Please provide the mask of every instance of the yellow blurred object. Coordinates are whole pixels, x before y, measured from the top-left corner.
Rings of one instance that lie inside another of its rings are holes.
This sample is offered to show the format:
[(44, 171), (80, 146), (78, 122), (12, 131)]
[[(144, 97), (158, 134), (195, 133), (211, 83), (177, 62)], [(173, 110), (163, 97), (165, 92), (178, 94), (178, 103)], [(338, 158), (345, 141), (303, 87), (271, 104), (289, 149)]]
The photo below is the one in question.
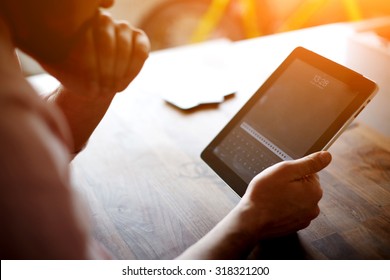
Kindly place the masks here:
[(191, 41), (193, 43), (201, 42), (207, 39), (209, 35), (215, 28), (219, 22), (223, 15), (230, 1), (231, 0), (213, 0), (210, 5), (210, 6), (199, 22), (198, 26), (192, 36)]
[(280, 32), (297, 29), (304, 25), (310, 18), (328, 2), (328, 0), (307, 0), (302, 3), (298, 8), (296, 12), (292, 13), (293, 14), (289, 17), (287, 19), (280, 28)]
[(242, 21), (247, 38), (252, 38), (257, 37), (261, 35), (261, 30), (259, 30), (257, 23), (258, 21), (256, 11), (256, 6), (254, 2), (254, 0), (240, 0), (243, 13)]
[[(211, 0), (210, 6), (200, 20), (191, 37), (191, 42), (194, 43), (207, 40), (215, 29), (216, 29), (228, 7), (231, 2), (236, 1), (239, 5), (239, 16), (246, 38), (251, 38), (263, 35), (262, 31), (258, 24), (258, 18), (256, 6), (256, 0)], [(303, 28), (310, 19), (317, 14), (328, 4), (333, 0), (304, 0), (292, 14), (283, 21), (277, 31), (280, 32)], [(342, 0), (340, 4), (344, 7), (346, 17), (350, 21), (357, 21), (362, 19), (362, 13), (357, 0)]]
[[(305, 0), (300, 6), (284, 23), (279, 30), (280, 32), (298, 29), (303, 27), (308, 20), (322, 9), (331, 0)], [(343, 0), (343, 4), (349, 21), (356, 21), (362, 19), (360, 9), (357, 0)]]
[(349, 20), (354, 21), (358, 21), (362, 19), (363, 18), (362, 15), (361, 11), (358, 5), (356, 0), (343, 0), (349, 19)]
[[(206, 40), (217, 26), (223, 16), (231, 1), (232, 0), (212, 0), (210, 6), (206, 12), (201, 19), (191, 38), (192, 43), (200, 42)], [(240, 13), (243, 26), (245, 31), (245, 35), (249, 38), (260, 36), (261, 32), (257, 25), (258, 20), (257, 20), (255, 0), (236, 0), (239, 2), (240, 8), (241, 13)]]

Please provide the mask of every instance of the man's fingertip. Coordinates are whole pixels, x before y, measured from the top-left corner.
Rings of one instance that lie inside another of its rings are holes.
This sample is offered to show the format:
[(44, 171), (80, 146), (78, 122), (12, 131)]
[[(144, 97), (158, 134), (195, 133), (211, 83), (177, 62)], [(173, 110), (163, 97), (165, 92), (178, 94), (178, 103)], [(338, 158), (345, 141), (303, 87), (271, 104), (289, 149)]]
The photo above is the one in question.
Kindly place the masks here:
[(144, 52), (144, 53), (148, 55), (151, 50), (151, 44), (149, 39), (147, 35), (141, 30), (137, 29), (136, 31), (135, 29), (136, 42), (140, 47), (141, 45)]
[(330, 153), (326, 151), (323, 151), (319, 153), (319, 157), (321, 161), (324, 165), (328, 165), (331, 161), (332, 159), (332, 157)]

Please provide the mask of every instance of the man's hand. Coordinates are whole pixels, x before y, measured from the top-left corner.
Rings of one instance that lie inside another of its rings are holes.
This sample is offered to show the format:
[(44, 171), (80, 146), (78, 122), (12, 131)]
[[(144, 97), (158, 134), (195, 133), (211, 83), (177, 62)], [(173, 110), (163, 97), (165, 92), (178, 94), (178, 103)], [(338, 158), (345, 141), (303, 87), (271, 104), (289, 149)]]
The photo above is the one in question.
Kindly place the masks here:
[(124, 90), (140, 71), (147, 57), (150, 48), (148, 39), (142, 31), (133, 29), (125, 22), (115, 22), (109, 15), (99, 12), (95, 17), (92, 25), (87, 31), (82, 39), (73, 47), (66, 60), (56, 64), (41, 64), (44, 68), (61, 82), (62, 86), (47, 98), (50, 102), (54, 102), (59, 106), (66, 117), (73, 136), (75, 150), (71, 153), (77, 153), (82, 149), (92, 133), (103, 117), (116, 93)]
[(312, 220), (318, 216), (320, 212), (318, 203), (322, 196), (322, 191), (317, 173), (328, 165), (331, 160), (331, 155), (327, 152), (319, 152), (295, 161), (286, 161), (275, 165), (269, 168), (255, 177), (249, 185), (248, 189), (238, 206), (238, 209), (242, 210), (243, 220), (246, 226), (246, 231), (257, 237), (253, 237), (259, 239), (284, 235), (295, 232), (308, 226)]
[(150, 47), (149, 42), (146, 36), (142, 31), (131, 28), (127, 23), (122, 21), (118, 22), (113, 20), (107, 13), (99, 12), (95, 17), (91, 27), (87, 30), (85, 34), (73, 48), (65, 61), (54, 64), (43, 64), (43, 67), (51, 74), (56, 77), (69, 92), (89, 98), (110, 97), (125, 89), (128, 85), (137, 75), (141, 69), (148, 55)]
[(245, 194), (239, 203), (219, 224), (197, 243), (177, 258), (186, 259), (231, 259), (246, 258), (262, 239), (290, 234), (308, 226), (313, 219), (319, 215), (318, 203), (322, 196), (322, 192), (317, 173), (328, 165), (331, 160), (331, 155), (327, 152), (319, 152), (298, 160), (283, 162), (270, 167), (255, 177), (251, 182)]

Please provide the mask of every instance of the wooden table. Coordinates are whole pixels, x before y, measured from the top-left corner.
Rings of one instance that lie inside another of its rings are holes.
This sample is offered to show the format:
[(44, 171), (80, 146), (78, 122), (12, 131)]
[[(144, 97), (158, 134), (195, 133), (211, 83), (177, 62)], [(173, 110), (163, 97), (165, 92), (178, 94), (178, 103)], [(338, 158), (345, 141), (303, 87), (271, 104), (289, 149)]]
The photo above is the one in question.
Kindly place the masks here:
[[(205, 106), (187, 112), (179, 110), (163, 101), (158, 93), (144, 90), (144, 84), (153, 80), (152, 76), (145, 72), (126, 92), (118, 95), (104, 119), (90, 140), (88, 146), (72, 163), (74, 185), (91, 209), (94, 235), (119, 259), (169, 259), (177, 256), (213, 228), (238, 202), (239, 198), (200, 158), (201, 151), (243, 104), (268, 75), (296, 45), (304, 45), (342, 63), (346, 61), (346, 36), (351, 33), (350, 27), (345, 25), (333, 25), (267, 37), (233, 44), (231, 56), (236, 61), (239, 92), (222, 104)], [(349, 128), (330, 149), (334, 159), (331, 165), (320, 174), (324, 195), (320, 204), (322, 213), (308, 228), (288, 237), (263, 241), (250, 258), (293, 259), (390, 259), (390, 138), (369, 127), (361, 120), (352, 124)], [(152, 54), (147, 67), (151, 67), (164, 52)], [(324, 41), (329, 42), (330, 37), (338, 43), (325, 46)]]
[(333, 163), (324, 171), (320, 175), (324, 196), (320, 203), (321, 213), (318, 219), (314, 220), (307, 229), (300, 231), (297, 235), (265, 241), (261, 243), (262, 250), (257, 251), (255, 257), (259, 258), (284, 259), (390, 259), (390, 141), (361, 123), (354, 123), (339, 139), (330, 149), (333, 156)]

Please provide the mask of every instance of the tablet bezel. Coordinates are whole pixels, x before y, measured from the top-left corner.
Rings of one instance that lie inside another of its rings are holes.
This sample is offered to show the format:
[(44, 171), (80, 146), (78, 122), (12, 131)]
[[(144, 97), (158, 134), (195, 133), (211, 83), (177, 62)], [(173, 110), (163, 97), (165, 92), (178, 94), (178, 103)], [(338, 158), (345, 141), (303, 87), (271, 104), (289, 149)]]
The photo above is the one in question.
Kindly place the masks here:
[(327, 129), (322, 134), (320, 138), (307, 151), (305, 155), (318, 151), (328, 149), (331, 145), (349, 124), (362, 110), (374, 96), (377, 90), (377, 85), (372, 81), (360, 74), (350, 69), (302, 47), (296, 47), (292, 52), (270, 76), (260, 87), (239, 111), (218, 134), (202, 152), (200, 157), (241, 197), (247, 189), (247, 183), (223, 162), (213, 151), (219, 144), (244, 117), (247, 113), (266, 92), (295, 59), (299, 59), (318, 69), (334, 78), (343, 82), (358, 92), (357, 96), (353, 100)]

